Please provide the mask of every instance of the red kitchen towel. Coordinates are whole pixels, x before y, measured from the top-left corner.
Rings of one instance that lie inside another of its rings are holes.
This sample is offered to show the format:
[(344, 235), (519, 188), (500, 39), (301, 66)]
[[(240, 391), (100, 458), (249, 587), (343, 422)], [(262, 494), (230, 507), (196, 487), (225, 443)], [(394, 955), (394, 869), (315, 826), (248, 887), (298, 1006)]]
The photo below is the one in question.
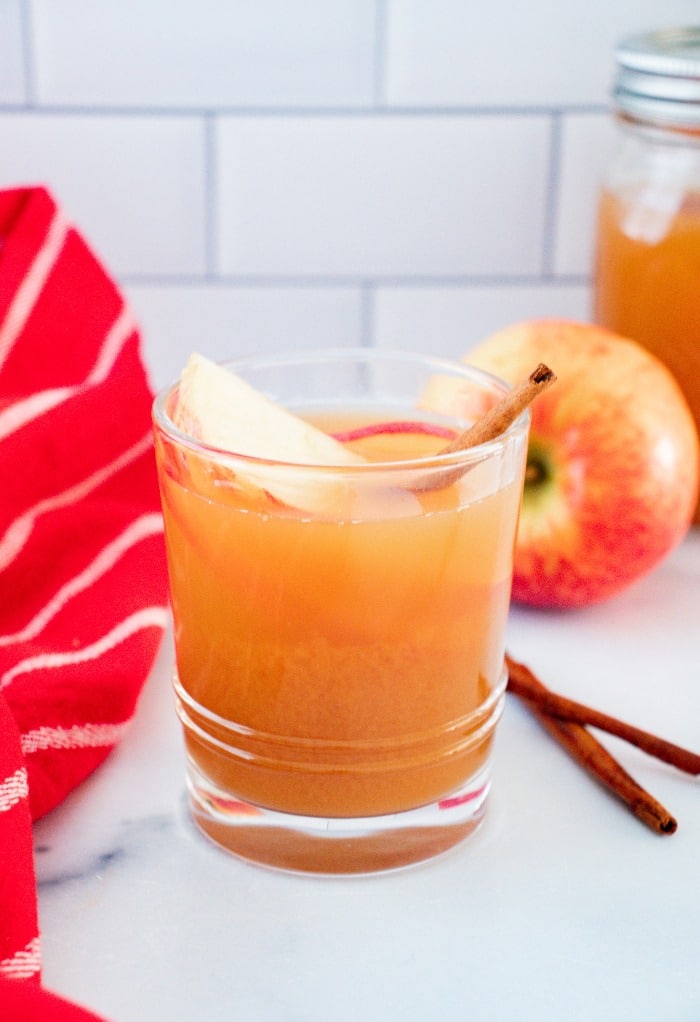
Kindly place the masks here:
[(94, 1017), (43, 992), (38, 984), (41, 963), (30, 824), (57, 805), (104, 760), (129, 725), (167, 623), (167, 588), (160, 513), (150, 427), (151, 391), (141, 358), (139, 331), (116, 285), (44, 188), (0, 190), (0, 1018), (57, 1020)]

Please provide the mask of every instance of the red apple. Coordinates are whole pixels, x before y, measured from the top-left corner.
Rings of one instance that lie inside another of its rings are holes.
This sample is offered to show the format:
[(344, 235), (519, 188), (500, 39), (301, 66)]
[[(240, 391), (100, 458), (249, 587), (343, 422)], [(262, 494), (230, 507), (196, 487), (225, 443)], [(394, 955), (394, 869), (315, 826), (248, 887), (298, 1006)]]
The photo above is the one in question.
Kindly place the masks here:
[(655, 567), (685, 537), (697, 500), (699, 468), (698, 435), (689, 409), (679, 387), (664, 365), (637, 344), (592, 325), (567, 321), (540, 320), (516, 324), (490, 337), (464, 357), (468, 362), (515, 383), (528, 375), (534, 365), (543, 361), (557, 373), (558, 381), (533, 404), (525, 487), (516, 546), (513, 591), (514, 600), (529, 605), (557, 608), (578, 607), (610, 598)]

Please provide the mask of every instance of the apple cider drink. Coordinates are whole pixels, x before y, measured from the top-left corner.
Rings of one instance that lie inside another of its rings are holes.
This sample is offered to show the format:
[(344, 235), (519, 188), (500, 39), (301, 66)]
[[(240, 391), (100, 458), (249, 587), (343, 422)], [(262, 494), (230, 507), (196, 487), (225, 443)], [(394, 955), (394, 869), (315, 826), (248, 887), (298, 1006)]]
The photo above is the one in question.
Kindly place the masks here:
[(287, 358), (289, 384), (275, 359), (234, 366), (252, 382), (195, 356), (179, 384), (156, 402), (156, 444), (175, 626), (177, 706), (184, 730), (191, 806), (197, 824), (217, 842), (248, 858), (287, 868), (333, 872), (371, 871), (425, 858), (461, 840), (480, 821), (488, 792), (491, 745), (504, 697), (504, 641), (526, 444), (527, 414), (496, 442), (455, 455), (438, 453), (465, 421), (430, 407), (435, 380), (448, 373), (460, 377), (462, 414), (496, 401), (506, 386), (477, 372), (416, 357), (352, 352)]

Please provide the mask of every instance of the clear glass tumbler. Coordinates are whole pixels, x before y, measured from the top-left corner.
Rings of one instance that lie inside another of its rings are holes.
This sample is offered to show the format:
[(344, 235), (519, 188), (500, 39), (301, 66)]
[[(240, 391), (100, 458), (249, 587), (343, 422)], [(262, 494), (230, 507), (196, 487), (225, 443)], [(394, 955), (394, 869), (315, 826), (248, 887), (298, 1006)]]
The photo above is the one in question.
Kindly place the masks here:
[(510, 596), (513, 550), (523, 482), (529, 415), (526, 411), (499, 439), (467, 451), (441, 455), (448, 438), (508, 392), (508, 384), (473, 368), (424, 356), (362, 348), (247, 358), (228, 366), (270, 398), (336, 436), (358, 454), (357, 464), (330, 466), (251, 458), (239, 452), (212, 449), (177, 429), (170, 416), (179, 391), (176, 385), (158, 396), (154, 405), (156, 453), (164, 516), (176, 649), (175, 696), (184, 734), (190, 809), (199, 828), (219, 845), (244, 858), (288, 870), (324, 873), (365, 873), (396, 868), (431, 857), (461, 842), (482, 820), (489, 790), (492, 743), (505, 698), (504, 643)]

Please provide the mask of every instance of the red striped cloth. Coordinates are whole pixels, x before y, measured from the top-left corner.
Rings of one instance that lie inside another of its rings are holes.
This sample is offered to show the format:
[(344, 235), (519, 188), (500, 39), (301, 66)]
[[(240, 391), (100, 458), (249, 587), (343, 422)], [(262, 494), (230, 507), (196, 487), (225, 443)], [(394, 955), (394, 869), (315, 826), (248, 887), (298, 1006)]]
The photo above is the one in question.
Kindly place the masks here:
[(151, 391), (141, 359), (139, 331), (117, 287), (44, 188), (27, 188), (0, 192), (0, 1018), (58, 1020), (94, 1017), (43, 992), (39, 984), (41, 962), (31, 835), (32, 822), (53, 808), (104, 760), (133, 718), (139, 692), (152, 666), (167, 619), (167, 589), (160, 514), (150, 428)]

